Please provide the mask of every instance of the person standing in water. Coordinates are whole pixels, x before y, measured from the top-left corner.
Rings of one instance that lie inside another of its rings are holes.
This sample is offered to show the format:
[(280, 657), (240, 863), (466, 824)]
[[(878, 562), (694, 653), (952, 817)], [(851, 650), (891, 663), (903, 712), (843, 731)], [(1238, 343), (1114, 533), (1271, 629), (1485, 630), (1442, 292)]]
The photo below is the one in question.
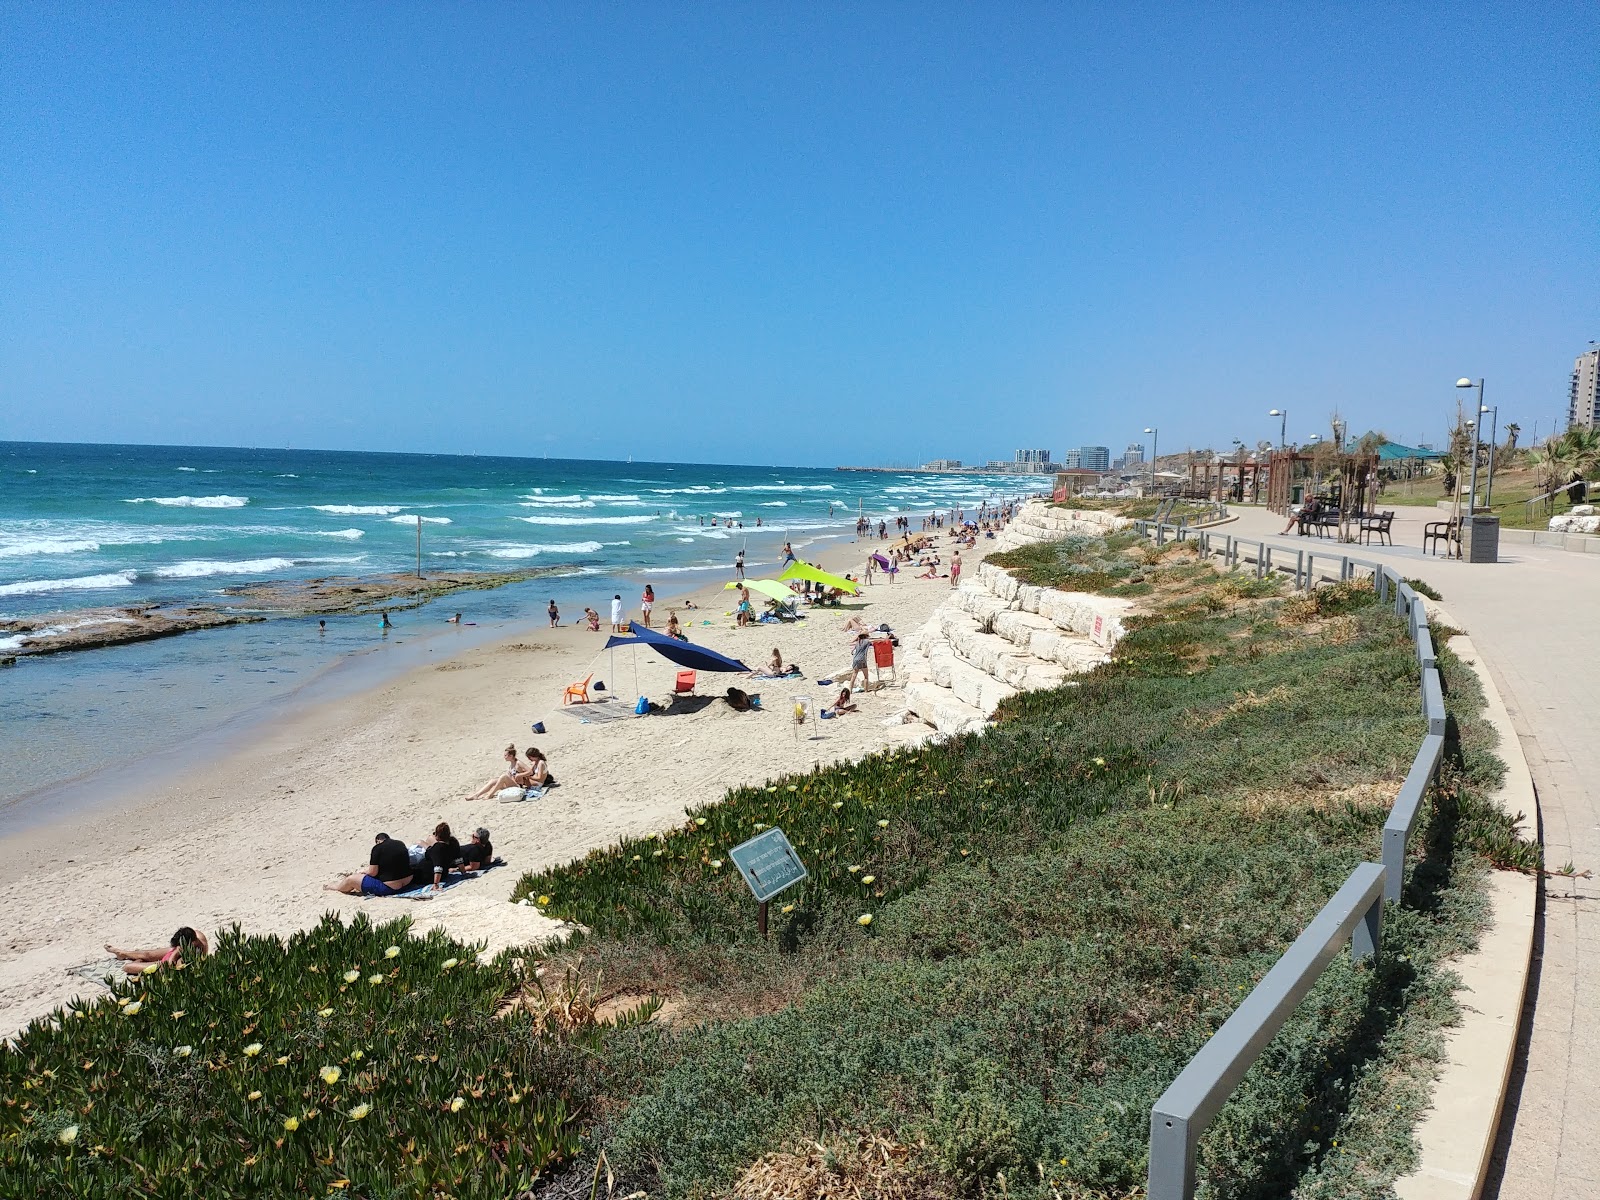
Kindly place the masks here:
[(394, 627), (386, 610), (381, 613), (381, 619), (380, 626), (381, 630), (386, 632)]
[(551, 628), (558, 627), (560, 618), (558, 606), (553, 598), (549, 602), (547, 610)]

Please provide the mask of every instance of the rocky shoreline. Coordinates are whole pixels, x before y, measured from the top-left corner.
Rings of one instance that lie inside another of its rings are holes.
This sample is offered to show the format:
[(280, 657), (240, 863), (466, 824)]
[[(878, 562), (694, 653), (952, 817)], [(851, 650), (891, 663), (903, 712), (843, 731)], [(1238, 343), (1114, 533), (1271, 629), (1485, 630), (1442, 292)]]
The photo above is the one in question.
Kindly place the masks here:
[(550, 567), (501, 572), (465, 572), (435, 573), (420, 579), (413, 575), (332, 576), (306, 580), (259, 582), (225, 588), (217, 603), (88, 608), (0, 620), (0, 643), (10, 647), (0, 652), (0, 666), (13, 664), (18, 657), (75, 651), (156, 639), (199, 630), (282, 618), (410, 609), (453, 592), (494, 588), (554, 573), (561, 568)]

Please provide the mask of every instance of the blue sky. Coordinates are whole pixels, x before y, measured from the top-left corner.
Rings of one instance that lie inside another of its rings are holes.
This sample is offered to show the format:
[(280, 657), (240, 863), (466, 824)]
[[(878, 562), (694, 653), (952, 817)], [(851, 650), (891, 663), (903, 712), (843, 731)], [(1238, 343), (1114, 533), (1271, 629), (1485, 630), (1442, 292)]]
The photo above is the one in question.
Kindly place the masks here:
[(1332, 410), (1405, 442), (1440, 436), (1463, 374), (1488, 378), (1488, 398), (1529, 434), (1563, 414), (1571, 359), (1600, 335), (1600, 61), (1590, 5), (890, 5), (5, 5), (0, 31), (0, 438), (450, 451), (817, 464), (1008, 456), (1019, 446), (1124, 445), (1158, 425), (1162, 450), (1278, 436), (1270, 407), (1288, 407), (1291, 439), (1325, 429)]

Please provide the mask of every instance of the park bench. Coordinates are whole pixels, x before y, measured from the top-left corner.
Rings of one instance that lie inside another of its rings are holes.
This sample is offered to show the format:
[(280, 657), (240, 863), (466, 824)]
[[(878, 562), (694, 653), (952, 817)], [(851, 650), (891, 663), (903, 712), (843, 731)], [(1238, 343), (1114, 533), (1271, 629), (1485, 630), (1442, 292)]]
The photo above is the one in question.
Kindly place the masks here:
[(1423, 547), (1425, 553), (1437, 552), (1438, 542), (1445, 542), (1447, 556), (1452, 553), (1452, 545), (1459, 551), (1460, 539), (1459, 519), (1452, 518), (1446, 521), (1430, 522), (1424, 526)]
[(1364, 543), (1369, 544), (1374, 533), (1380, 537), (1380, 544), (1392, 545), (1391, 527), (1395, 514), (1394, 510), (1387, 510), (1379, 514), (1362, 516), (1360, 520), (1360, 531)]

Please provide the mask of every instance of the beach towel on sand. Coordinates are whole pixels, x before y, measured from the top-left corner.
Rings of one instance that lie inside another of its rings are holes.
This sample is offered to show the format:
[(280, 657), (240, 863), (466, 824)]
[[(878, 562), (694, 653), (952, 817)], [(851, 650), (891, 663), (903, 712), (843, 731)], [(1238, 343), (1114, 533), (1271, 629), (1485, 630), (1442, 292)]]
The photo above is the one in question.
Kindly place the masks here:
[(403, 891), (393, 896), (379, 897), (369, 893), (362, 893), (362, 900), (377, 899), (400, 899), (416, 901), (426, 901), (443, 892), (507, 864), (497, 855), (483, 871), (472, 875), (451, 873), (443, 880), (439, 893), (433, 890), (431, 878), (413, 884)]

